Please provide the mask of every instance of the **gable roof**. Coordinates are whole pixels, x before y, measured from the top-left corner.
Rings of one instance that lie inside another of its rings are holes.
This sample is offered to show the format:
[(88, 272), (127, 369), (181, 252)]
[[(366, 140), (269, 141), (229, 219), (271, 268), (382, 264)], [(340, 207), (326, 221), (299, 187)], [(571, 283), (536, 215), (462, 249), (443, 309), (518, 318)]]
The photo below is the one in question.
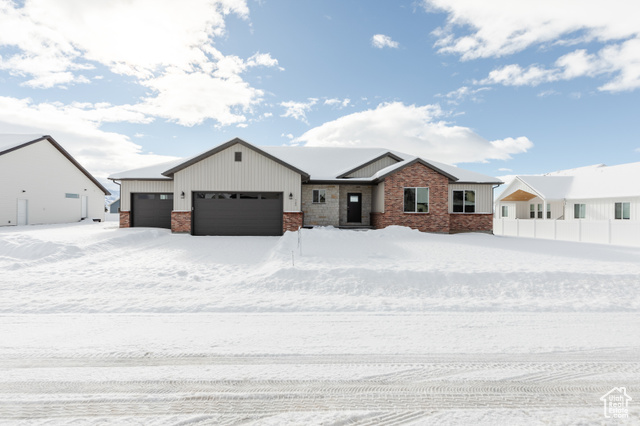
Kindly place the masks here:
[(640, 179), (640, 162), (611, 166), (606, 166), (602, 164), (554, 172), (544, 175), (530, 175), (516, 176), (516, 180), (521, 181), (532, 189), (544, 199), (549, 200), (633, 197), (640, 197), (640, 187), (638, 183)]
[(49, 135), (19, 134), (0, 134), (0, 156), (36, 143), (46, 140), (64, 156), (101, 190), (106, 195), (111, 195), (111, 193), (85, 169), (58, 143)]
[(232, 140), (203, 153), (190, 158), (163, 172), (162, 175), (169, 176), (194, 164), (220, 152), (234, 145), (239, 144), (251, 149), (264, 156), (302, 175), (304, 181), (309, 178), (309, 174), (295, 167), (279, 158), (274, 156), (239, 138), (234, 138)]
[[(259, 148), (239, 138), (234, 139), (193, 157), (113, 174), (108, 178), (113, 180), (140, 179), (166, 180), (171, 178), (174, 173), (196, 163), (233, 145), (239, 143), (301, 174), (304, 181), (314, 182), (357, 183), (370, 184), (382, 181), (386, 176), (399, 171), (405, 167), (418, 162), (446, 176), (453, 181), (460, 183), (479, 183), (502, 184), (503, 182), (498, 179), (445, 164), (394, 151), (378, 148), (321, 147), (293, 146), (263, 146)], [(389, 156), (399, 161), (379, 171), (370, 177), (362, 178), (349, 178), (345, 176), (386, 156)]]

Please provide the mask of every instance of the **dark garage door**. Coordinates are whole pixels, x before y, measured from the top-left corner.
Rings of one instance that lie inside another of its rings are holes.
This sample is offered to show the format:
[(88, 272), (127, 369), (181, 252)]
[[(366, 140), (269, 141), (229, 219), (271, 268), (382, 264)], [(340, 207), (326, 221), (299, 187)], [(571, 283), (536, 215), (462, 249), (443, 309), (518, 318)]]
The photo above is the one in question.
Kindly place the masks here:
[(162, 194), (154, 193), (134, 193), (132, 196), (132, 211), (133, 221), (132, 226), (137, 227), (144, 227), (171, 228), (171, 213), (173, 209), (173, 194), (167, 193)]
[(276, 236), (282, 235), (283, 201), (281, 193), (224, 193), (194, 192), (193, 197), (194, 208), (193, 215), (193, 235), (235, 235)]

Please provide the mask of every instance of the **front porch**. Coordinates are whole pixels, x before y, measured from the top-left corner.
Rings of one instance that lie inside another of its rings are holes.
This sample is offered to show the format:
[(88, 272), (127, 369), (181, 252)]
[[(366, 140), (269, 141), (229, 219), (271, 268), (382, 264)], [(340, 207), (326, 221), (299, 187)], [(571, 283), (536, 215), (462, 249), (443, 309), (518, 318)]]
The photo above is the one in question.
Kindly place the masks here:
[(496, 217), (506, 219), (516, 219), (520, 220), (527, 219), (556, 220), (564, 220), (564, 200), (547, 200), (535, 194), (520, 189), (505, 197), (499, 200), (496, 204)]
[(302, 204), (301, 209), (304, 214), (304, 227), (323, 226), (330, 226), (347, 229), (371, 229), (370, 219), (372, 208), (372, 187), (368, 185), (311, 184), (302, 186)]

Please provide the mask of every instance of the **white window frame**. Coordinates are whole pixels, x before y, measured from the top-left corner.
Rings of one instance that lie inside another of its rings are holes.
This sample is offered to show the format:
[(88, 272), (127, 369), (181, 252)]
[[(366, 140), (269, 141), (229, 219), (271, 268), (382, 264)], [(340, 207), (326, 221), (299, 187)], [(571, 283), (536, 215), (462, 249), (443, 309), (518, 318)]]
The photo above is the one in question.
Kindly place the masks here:
[[(614, 219), (617, 220), (630, 220), (630, 216), (631, 204), (630, 202), (615, 202), (614, 207)], [(617, 217), (618, 212), (617, 209), (618, 205), (620, 205), (620, 217)], [(627, 213), (627, 217), (625, 217), (625, 208), (624, 210), (625, 205), (628, 205)]]
[(312, 203), (315, 204), (325, 204), (326, 202), (326, 190), (324, 189), (313, 189), (312, 192)]
[[(509, 212), (508, 206), (500, 206), (502, 207), (501, 212), (501, 217), (508, 217), (508, 210)], [(506, 211), (506, 215), (505, 213)]]
[[(586, 204), (582, 203), (575, 203), (573, 204), (574, 208), (574, 219), (585, 219), (586, 217)], [(576, 206), (581, 206), (577, 208), (579, 209), (577, 210), (576, 211)]]
[[(430, 209), (430, 194), (429, 187), (403, 187), (403, 196), (402, 200), (403, 206), (403, 212), (409, 214), (428, 214)], [(427, 192), (426, 208), (428, 210), (424, 212), (418, 211), (418, 189), (425, 189)], [(414, 189), (414, 211), (407, 211), (405, 208), (405, 194), (407, 189)]]

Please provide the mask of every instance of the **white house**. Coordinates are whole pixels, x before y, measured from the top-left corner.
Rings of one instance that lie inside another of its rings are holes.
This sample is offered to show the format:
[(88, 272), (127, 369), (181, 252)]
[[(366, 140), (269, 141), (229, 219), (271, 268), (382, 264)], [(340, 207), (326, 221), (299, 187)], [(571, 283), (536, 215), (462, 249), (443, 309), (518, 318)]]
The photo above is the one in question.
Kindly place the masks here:
[(83, 219), (104, 220), (104, 208), (105, 195), (111, 195), (105, 188), (49, 135), (0, 134), (0, 226), (64, 223), (73, 222)]
[(573, 220), (577, 219), (596, 220), (640, 220), (640, 162), (612, 166), (598, 165), (551, 173), (541, 176), (517, 176), (507, 187), (498, 198), (496, 204), (496, 213), (500, 218), (521, 219), (550, 219)]
[(551, 173), (540, 176), (517, 176), (496, 200), (495, 210), (494, 233), (498, 235), (510, 235), (610, 243), (631, 244), (640, 237), (640, 162), (611, 166), (607, 166), (602, 164)]

